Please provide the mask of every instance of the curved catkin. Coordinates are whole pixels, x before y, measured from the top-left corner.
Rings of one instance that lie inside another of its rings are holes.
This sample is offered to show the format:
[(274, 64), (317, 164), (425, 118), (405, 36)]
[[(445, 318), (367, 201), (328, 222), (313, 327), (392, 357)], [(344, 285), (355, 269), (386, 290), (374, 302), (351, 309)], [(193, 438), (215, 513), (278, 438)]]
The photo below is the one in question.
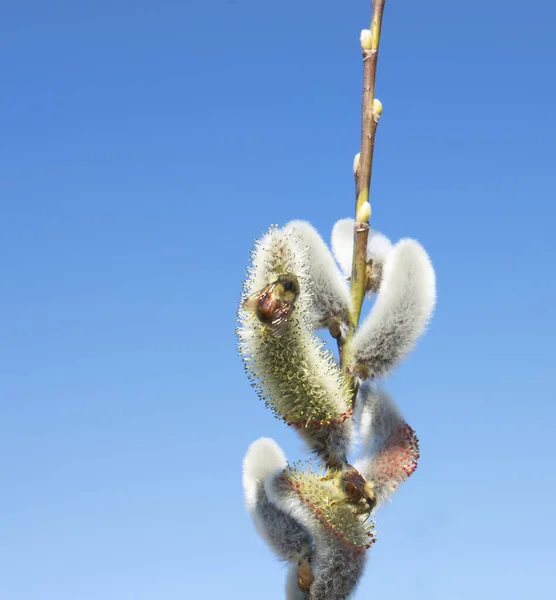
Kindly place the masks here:
[(374, 540), (373, 524), (360, 515), (333, 480), (326, 480), (311, 471), (290, 466), (285, 472), (267, 478), (265, 486), (269, 499), (285, 512), (306, 526), (315, 540), (315, 547), (310, 559), (310, 564), (314, 577), (308, 596), (310, 600), (341, 600), (353, 592), (363, 571), (366, 560), (366, 549), (371, 546)]
[(311, 224), (304, 221), (296, 220), (288, 223), (284, 228), (285, 232), (293, 232), (297, 234), (301, 247), (306, 253), (308, 260), (308, 276), (310, 283), (312, 301), (310, 318), (316, 328), (337, 326), (340, 331), (347, 331), (350, 308), (350, 292), (345, 278), (339, 270), (329, 249), (322, 238)]
[[(300, 463), (289, 466), (283, 473), (283, 481), (291, 490), (310, 510), (319, 527), (327, 531), (356, 554), (368, 549), (374, 540), (374, 524), (348, 496), (339, 484), (341, 472), (333, 471), (316, 472), (311, 463), (304, 465)], [(308, 530), (314, 529), (307, 524)]]
[(354, 337), (352, 345), (352, 353), (356, 370), (371, 378), (383, 377), (399, 362), (407, 355), (425, 329), (434, 309), (436, 297), (435, 273), (427, 253), (417, 241), (405, 238), (396, 244), (383, 267), (382, 281), (377, 299), (369, 315)]
[(354, 466), (371, 484), (376, 495), (378, 507), (387, 501), (397, 489), (400, 484), (414, 473), (420, 456), (418, 439), (413, 429), (405, 422), (392, 398), (380, 388), (366, 382), (360, 390), (358, 397), (358, 411), (360, 415), (363, 457), (357, 461)]
[[(300, 291), (289, 320), (280, 335), (276, 335), (252, 313), (240, 309), (238, 331), (240, 352), (252, 383), (259, 395), (277, 415), (298, 429), (306, 441), (323, 457), (328, 453), (335, 454), (342, 445), (348, 448), (352, 429), (349, 425), (341, 426), (352, 414), (348, 384), (330, 351), (324, 347), (324, 342), (314, 335), (311, 320), (312, 293), (309, 276), (308, 257), (295, 232), (272, 229), (257, 243), (252, 255), (253, 261), (244, 289), (244, 299), (277, 280), (280, 275), (293, 274), (299, 280)], [(327, 428), (336, 426), (333, 432)], [(334, 444), (333, 448), (328, 445), (329, 441)]]
[(332, 540), (327, 544), (319, 546), (312, 559), (311, 564), (315, 578), (315, 580), (310, 589), (309, 600), (316, 600), (328, 599), (333, 600), (344, 600), (353, 594), (363, 573), (367, 558), (365, 554), (353, 555), (349, 552), (338, 542)]
[(281, 471), (287, 467), (286, 459), (282, 450), (274, 440), (267, 438), (261, 438), (251, 444), (244, 459), (243, 466), (243, 485), (246, 506), (259, 533), (280, 558), (287, 560), (296, 560), (310, 550), (312, 543), (312, 538), (306, 528), (289, 515), (270, 502), (265, 491), (264, 484), (266, 477), (277, 471)]
[(405, 423), (392, 397), (381, 387), (374, 382), (365, 381), (361, 386), (357, 395), (356, 410), (356, 417), (359, 422), (359, 435), (361, 442), (360, 456), (365, 457), (378, 453), (400, 423)]

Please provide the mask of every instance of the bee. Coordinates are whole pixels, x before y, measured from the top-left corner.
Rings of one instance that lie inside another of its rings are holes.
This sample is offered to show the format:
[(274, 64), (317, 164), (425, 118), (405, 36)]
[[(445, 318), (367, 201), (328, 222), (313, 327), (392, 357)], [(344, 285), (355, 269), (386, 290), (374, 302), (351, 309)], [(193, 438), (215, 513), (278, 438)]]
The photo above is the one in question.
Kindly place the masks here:
[(246, 298), (242, 305), (243, 310), (254, 313), (261, 323), (269, 327), (272, 332), (275, 336), (280, 337), (285, 332), (295, 306), (295, 302), (299, 296), (300, 290), (299, 282), (296, 276), (292, 274), (281, 274), (277, 280)]
[(365, 293), (371, 293), (369, 292), (377, 293), (380, 287), (381, 282), (382, 278), (383, 267), (381, 263), (376, 262), (372, 259), (367, 261), (366, 268), (366, 274)]
[(352, 466), (346, 463), (342, 469), (343, 471), (341, 483), (343, 488), (347, 495), (353, 503), (361, 507), (362, 511), (370, 515), (377, 503), (376, 496), (372, 485)]

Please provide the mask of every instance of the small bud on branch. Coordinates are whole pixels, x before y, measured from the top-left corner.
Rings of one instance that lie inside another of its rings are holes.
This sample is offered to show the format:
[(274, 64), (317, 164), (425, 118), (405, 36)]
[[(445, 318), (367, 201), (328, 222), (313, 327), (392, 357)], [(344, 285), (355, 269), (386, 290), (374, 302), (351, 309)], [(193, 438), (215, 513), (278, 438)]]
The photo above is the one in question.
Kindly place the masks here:
[(357, 153), (354, 158), (353, 165), (353, 172), (356, 176), (359, 168), (360, 158), (360, 153)]
[(361, 48), (364, 50), (371, 50), (373, 47), (373, 39), (371, 31), (367, 29), (363, 29), (361, 32), (360, 36)]
[(359, 208), (356, 215), (356, 222), (368, 222), (371, 215), (371, 206), (369, 202), (364, 202)]

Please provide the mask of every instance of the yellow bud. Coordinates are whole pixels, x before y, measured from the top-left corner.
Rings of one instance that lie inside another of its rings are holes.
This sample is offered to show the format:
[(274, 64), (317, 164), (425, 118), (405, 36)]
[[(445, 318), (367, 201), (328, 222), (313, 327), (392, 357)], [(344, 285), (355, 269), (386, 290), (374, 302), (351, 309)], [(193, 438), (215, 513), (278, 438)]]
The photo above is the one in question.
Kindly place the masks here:
[(379, 116), (381, 115), (383, 108), (381, 101), (376, 98), (373, 101), (373, 112), (377, 114)]
[(356, 221), (361, 222), (368, 222), (370, 218), (371, 214), (371, 204), (367, 201), (361, 205), (357, 211), (356, 217)]
[(358, 171), (360, 159), (360, 153), (357, 153), (354, 158), (353, 165), (353, 171), (355, 175)]
[(372, 49), (373, 45), (373, 41), (371, 31), (367, 29), (363, 29), (361, 32), (360, 38), (361, 46), (363, 50), (368, 50)]

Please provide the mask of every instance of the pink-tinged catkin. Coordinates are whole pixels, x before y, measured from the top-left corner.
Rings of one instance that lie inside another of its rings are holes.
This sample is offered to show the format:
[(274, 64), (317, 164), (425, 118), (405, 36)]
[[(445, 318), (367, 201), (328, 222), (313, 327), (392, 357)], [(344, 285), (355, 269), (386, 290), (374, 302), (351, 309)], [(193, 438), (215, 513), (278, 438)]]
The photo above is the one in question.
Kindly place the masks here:
[(312, 470), (312, 465), (305, 469), (300, 465), (293, 465), (284, 471), (283, 478), (284, 483), (289, 487), (311, 512), (313, 517), (327, 535), (331, 536), (346, 550), (350, 551), (356, 556), (362, 553), (376, 541), (376, 535), (374, 529), (374, 522), (359, 510), (337, 483), (337, 476), (328, 472), (319, 475)]
[(380, 483), (389, 485), (394, 489), (402, 482), (412, 475), (417, 467), (419, 456), (419, 442), (414, 430), (404, 421), (395, 431), (384, 448), (378, 454), (374, 459), (372, 468), (373, 476), (372, 478), (374, 483)]

